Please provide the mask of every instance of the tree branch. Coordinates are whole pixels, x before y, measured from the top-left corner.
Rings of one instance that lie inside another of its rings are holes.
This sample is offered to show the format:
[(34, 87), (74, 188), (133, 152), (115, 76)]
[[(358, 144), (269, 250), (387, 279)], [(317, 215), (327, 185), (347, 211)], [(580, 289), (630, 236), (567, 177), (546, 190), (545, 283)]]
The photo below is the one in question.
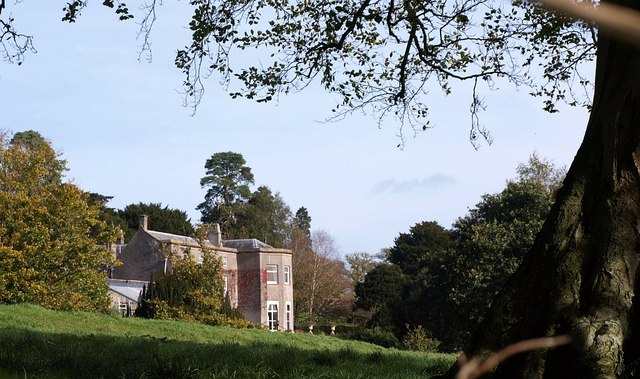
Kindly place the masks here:
[[(142, 38), (142, 45), (140, 46), (140, 50), (138, 59), (142, 59), (142, 55), (146, 53), (146, 58), (149, 63), (152, 59), (151, 44), (150, 34), (156, 20), (156, 9), (158, 0), (151, 0), (151, 2), (146, 2), (142, 5), (142, 9), (144, 12), (144, 17), (140, 23), (140, 27), (138, 33), (138, 39)], [(160, 0), (158, 4), (162, 6), (162, 0)]]
[(533, 339), (521, 341), (508, 346), (497, 352), (490, 354), (485, 361), (481, 362), (478, 357), (469, 359), (463, 353), (458, 360), (460, 367), (456, 379), (475, 379), (492, 370), (499, 364), (514, 355), (532, 350), (545, 349), (565, 345), (571, 342), (571, 337), (564, 335), (559, 336)]
[(405, 50), (400, 63), (400, 78), (399, 80), (400, 90), (394, 97), (394, 101), (397, 103), (399, 100), (404, 98), (406, 94), (406, 72), (411, 50), (411, 46), (416, 36), (417, 26), (415, 23), (412, 23), (411, 29), (410, 31), (408, 41), (407, 39)]
[(32, 44), (33, 40), (32, 36), (19, 33), (13, 27), (12, 23), (13, 19), (9, 18), (8, 22), (0, 19), (0, 50), (4, 60), (10, 63), (17, 62), (18, 65), (22, 64), (26, 52), (28, 51), (36, 52)]
[(316, 50), (325, 51), (332, 49), (341, 49), (344, 45), (347, 38), (354, 30), (359, 21), (363, 17), (365, 9), (370, 5), (370, 0), (365, 0), (354, 14), (353, 14), (350, 22), (347, 22), (347, 28), (338, 41), (338, 42), (321, 43), (316, 46), (311, 48), (310, 51)]

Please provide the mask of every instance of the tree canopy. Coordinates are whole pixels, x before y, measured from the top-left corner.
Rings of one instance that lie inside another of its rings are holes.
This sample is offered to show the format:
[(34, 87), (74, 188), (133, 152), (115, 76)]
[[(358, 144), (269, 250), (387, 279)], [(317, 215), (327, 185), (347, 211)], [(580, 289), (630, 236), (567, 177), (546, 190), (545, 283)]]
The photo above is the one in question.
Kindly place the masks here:
[(372, 314), (368, 324), (369, 327), (378, 327), (394, 329), (398, 326), (400, 317), (399, 315), (404, 312), (402, 303), (407, 282), (407, 278), (397, 265), (393, 265), (386, 263), (378, 264), (366, 274), (363, 281), (355, 284), (356, 306), (362, 309), (369, 310)]
[(312, 220), (308, 212), (307, 208), (301, 206), (296, 212), (292, 221), (292, 227), (297, 230), (301, 231), (302, 233), (308, 237), (310, 237), (311, 233), (311, 222)]
[(322, 322), (336, 322), (345, 318), (349, 314), (353, 304), (353, 298), (351, 293), (352, 284), (344, 264), (338, 257), (338, 251), (332, 236), (325, 231), (319, 230), (311, 233), (310, 239), (302, 233), (295, 233), (294, 238), (289, 246), (293, 252), (293, 267), (294, 307), (298, 321), (311, 323)]
[(7, 133), (0, 134), (0, 302), (8, 303), (31, 302), (53, 309), (68, 310), (107, 310), (110, 303), (107, 295), (106, 268), (114, 263), (114, 256), (107, 248), (109, 244), (115, 241), (117, 230), (100, 220), (100, 208), (89, 203), (88, 195), (73, 184), (63, 181), (65, 165), (52, 148), (37, 132), (25, 132), (10, 139)]
[[(516, 0), (508, 7), (500, 2), (483, 0), (461, 1), (440, 0), (432, 2), (413, 0), (405, 2), (360, 0), (354, 2), (314, 0), (287, 2), (272, 0), (265, 1), (223, 0), (211, 1), (189, 0), (194, 12), (187, 26), (192, 32), (191, 44), (177, 50), (175, 64), (185, 75), (184, 86), (187, 96), (195, 106), (200, 103), (205, 75), (218, 74), (233, 97), (245, 97), (260, 102), (271, 101), (280, 95), (298, 91), (317, 81), (328, 91), (338, 95), (339, 101), (333, 110), (338, 117), (358, 109), (371, 111), (382, 119), (390, 115), (419, 129), (428, 127), (430, 106), (429, 90), (439, 86), (446, 95), (452, 91), (452, 82), (467, 82), (472, 116), (471, 140), (488, 135), (476, 118), (484, 106), (481, 93), (505, 82), (528, 87), (532, 95), (542, 97), (546, 111), (555, 111), (557, 102), (588, 105), (590, 78), (580, 72), (581, 63), (594, 59), (596, 36), (592, 24), (574, 20), (564, 14), (547, 12), (538, 3)], [(104, 1), (104, 5), (113, 9), (119, 20), (138, 19), (143, 40), (142, 49), (149, 49), (157, 9), (162, 2), (144, 3), (139, 12), (132, 11), (123, 3)], [(3, 22), (3, 53), (6, 60), (22, 63), (25, 53), (33, 50), (32, 37), (15, 29), (11, 18), (4, 18)], [(74, 22), (89, 2), (77, 0), (65, 4), (62, 21)], [(238, 52), (249, 49), (260, 57), (260, 65), (241, 66), (230, 58)]]
[(163, 207), (161, 203), (140, 203), (136, 204), (129, 204), (123, 209), (117, 211), (117, 215), (126, 223), (126, 228), (124, 232), (125, 241), (130, 240), (133, 235), (138, 230), (140, 217), (143, 215), (148, 215), (148, 227), (152, 230), (181, 235), (190, 236), (194, 236), (195, 230), (186, 212), (178, 209), (172, 209), (167, 206)]
[(204, 202), (197, 206), (202, 213), (201, 221), (207, 223), (220, 223), (223, 233), (227, 239), (249, 238), (256, 238), (273, 246), (283, 246), (291, 241), (293, 229), (310, 227), (310, 217), (304, 207), (300, 208), (293, 219), (291, 210), (279, 193), (275, 193), (268, 187), (263, 185), (258, 187), (255, 191), (251, 191), (250, 185), (254, 183), (254, 178), (250, 168), (241, 154), (232, 152), (214, 153), (206, 163), (207, 175), (201, 179), (201, 186), (208, 188)]
[(291, 211), (278, 192), (274, 194), (267, 186), (261, 186), (251, 194), (246, 204), (242, 204), (237, 206), (234, 211), (237, 219), (233, 222), (229, 222), (224, 232), (228, 238), (257, 238), (264, 242), (274, 246), (283, 246), (289, 240), (291, 232)]
[(378, 257), (369, 254), (365, 252), (355, 252), (353, 253), (349, 253), (345, 255), (345, 259), (348, 265), (352, 281), (354, 284), (354, 286), (364, 281), (366, 274), (374, 268), (379, 262)]
[(453, 242), (448, 231), (434, 221), (422, 222), (411, 227), (409, 233), (401, 233), (395, 240), (394, 245), (390, 250), (386, 260), (396, 265), (407, 275), (413, 276), (418, 273), (423, 266), (430, 255), (440, 253), (448, 250), (453, 246)]
[(482, 200), (464, 216), (459, 218), (449, 230), (434, 221), (421, 222), (411, 227), (408, 233), (400, 233), (389, 250), (385, 260), (401, 273), (404, 284), (392, 309), (402, 307), (402, 313), (389, 313), (386, 300), (380, 300), (363, 293), (356, 287), (357, 305), (374, 310), (372, 321), (380, 318), (377, 309), (382, 309), (387, 316), (388, 328), (394, 331), (399, 339), (405, 331), (404, 325), (416, 327), (420, 325), (441, 342), (441, 350), (455, 351), (463, 348), (491, 304), (494, 297), (523, 260), (550, 209), (558, 183), (562, 179), (564, 171), (555, 167), (552, 163), (533, 154), (527, 163), (520, 164), (517, 169), (518, 177), (509, 181), (500, 193), (482, 195)]
[(201, 221), (207, 223), (220, 223), (224, 228), (227, 224), (235, 221), (235, 217), (234, 206), (248, 201), (251, 193), (250, 185), (254, 183), (254, 179), (250, 167), (246, 166), (246, 162), (242, 154), (231, 152), (220, 152), (212, 155), (205, 163), (206, 175), (202, 177), (200, 183), (202, 187), (207, 189), (204, 202), (198, 205), (197, 209), (201, 211), (202, 215)]

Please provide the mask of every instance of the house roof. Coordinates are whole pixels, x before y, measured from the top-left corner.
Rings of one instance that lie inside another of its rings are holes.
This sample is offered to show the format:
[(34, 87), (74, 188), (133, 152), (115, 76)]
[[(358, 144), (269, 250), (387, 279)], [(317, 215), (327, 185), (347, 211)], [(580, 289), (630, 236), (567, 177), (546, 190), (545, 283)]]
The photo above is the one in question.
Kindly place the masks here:
[[(156, 231), (146, 230), (146, 232), (156, 239), (162, 242), (170, 242), (184, 245), (197, 246), (201, 246), (198, 240), (191, 237)], [(209, 241), (205, 240), (205, 245), (210, 245)]]
[(111, 290), (127, 298), (132, 300), (137, 301), (142, 290), (143, 286), (147, 284), (147, 282), (131, 280), (123, 280), (109, 279), (107, 283), (110, 290)]
[(223, 240), (223, 247), (229, 247), (241, 250), (246, 249), (252, 249), (267, 248), (272, 249), (273, 247), (263, 242), (256, 239), (236, 239), (232, 240)]
[[(144, 230), (154, 238), (162, 242), (168, 242), (188, 246), (200, 246), (199, 241), (195, 238), (168, 233), (149, 230)], [(254, 239), (242, 239), (222, 240), (222, 246), (226, 248), (231, 248), (239, 250), (256, 249), (273, 249), (273, 247), (257, 239), (253, 238)], [(204, 239), (204, 246), (213, 247), (209, 240)]]

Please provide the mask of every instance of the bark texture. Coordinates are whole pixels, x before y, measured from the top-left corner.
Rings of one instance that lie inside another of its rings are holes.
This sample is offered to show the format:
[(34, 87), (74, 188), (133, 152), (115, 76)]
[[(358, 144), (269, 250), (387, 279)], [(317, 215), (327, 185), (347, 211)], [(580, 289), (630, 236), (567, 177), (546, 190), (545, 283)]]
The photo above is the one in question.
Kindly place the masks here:
[[(537, 337), (570, 334), (574, 341), (567, 346), (549, 350), (539, 350), (514, 357), (501, 364), (493, 374), (497, 378), (621, 378), (640, 376), (639, 326), (640, 320), (637, 299), (634, 295), (639, 285), (637, 277), (640, 234), (640, 49), (601, 35), (598, 48), (594, 105), (584, 139), (546, 222), (524, 262), (497, 298), (466, 352), (468, 356), (484, 356), (514, 342)], [(454, 367), (448, 375), (453, 377)]]

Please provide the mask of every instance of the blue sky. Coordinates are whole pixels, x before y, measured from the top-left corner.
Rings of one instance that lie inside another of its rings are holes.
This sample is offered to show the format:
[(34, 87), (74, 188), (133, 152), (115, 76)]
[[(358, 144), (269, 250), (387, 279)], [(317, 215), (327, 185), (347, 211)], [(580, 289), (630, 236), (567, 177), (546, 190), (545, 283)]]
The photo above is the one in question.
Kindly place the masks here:
[[(14, 15), (17, 27), (34, 35), (37, 54), (29, 55), (22, 66), (0, 64), (0, 128), (14, 132), (34, 129), (50, 140), (68, 162), (68, 177), (85, 190), (115, 197), (109, 205), (118, 209), (136, 202), (158, 202), (187, 212), (195, 223), (200, 218), (195, 206), (202, 201), (205, 191), (199, 187), (206, 159), (216, 152), (231, 151), (242, 153), (254, 174), (256, 185), (266, 185), (283, 197), (294, 213), (301, 205), (309, 209), (313, 229), (323, 229), (333, 236), (341, 254), (362, 251), (373, 253), (392, 245), (395, 237), (416, 223), (433, 219), (447, 227), (479, 201), (482, 194), (501, 191), (507, 179), (514, 177), (516, 167), (534, 151), (560, 165), (569, 165), (581, 141), (588, 115), (584, 109), (563, 109), (559, 114), (549, 115), (541, 110), (541, 102), (528, 96), (525, 89), (518, 91), (506, 85), (486, 97), (487, 108), (481, 120), (494, 136), (494, 143), (475, 150), (469, 141), (470, 116), (468, 112), (470, 94), (463, 89), (446, 98), (436, 87), (429, 94), (434, 128), (407, 139), (404, 149), (399, 149), (398, 125), (388, 121), (381, 129), (373, 116), (357, 114), (338, 122), (324, 123), (336, 98), (312, 86), (301, 93), (280, 98), (277, 103), (257, 104), (243, 100), (231, 100), (214, 77), (207, 80), (205, 98), (195, 114), (184, 106), (180, 86), (183, 76), (173, 65), (175, 50), (188, 43), (189, 33), (185, 28), (189, 15), (184, 3), (165, 1), (153, 34), (153, 63), (138, 62), (137, 24), (118, 22), (111, 10), (92, 2), (75, 25), (61, 23), (63, 1), (25, 2), (15, 5), (11, 1), (4, 12)], [(254, 59), (251, 55), (235, 59)]]

